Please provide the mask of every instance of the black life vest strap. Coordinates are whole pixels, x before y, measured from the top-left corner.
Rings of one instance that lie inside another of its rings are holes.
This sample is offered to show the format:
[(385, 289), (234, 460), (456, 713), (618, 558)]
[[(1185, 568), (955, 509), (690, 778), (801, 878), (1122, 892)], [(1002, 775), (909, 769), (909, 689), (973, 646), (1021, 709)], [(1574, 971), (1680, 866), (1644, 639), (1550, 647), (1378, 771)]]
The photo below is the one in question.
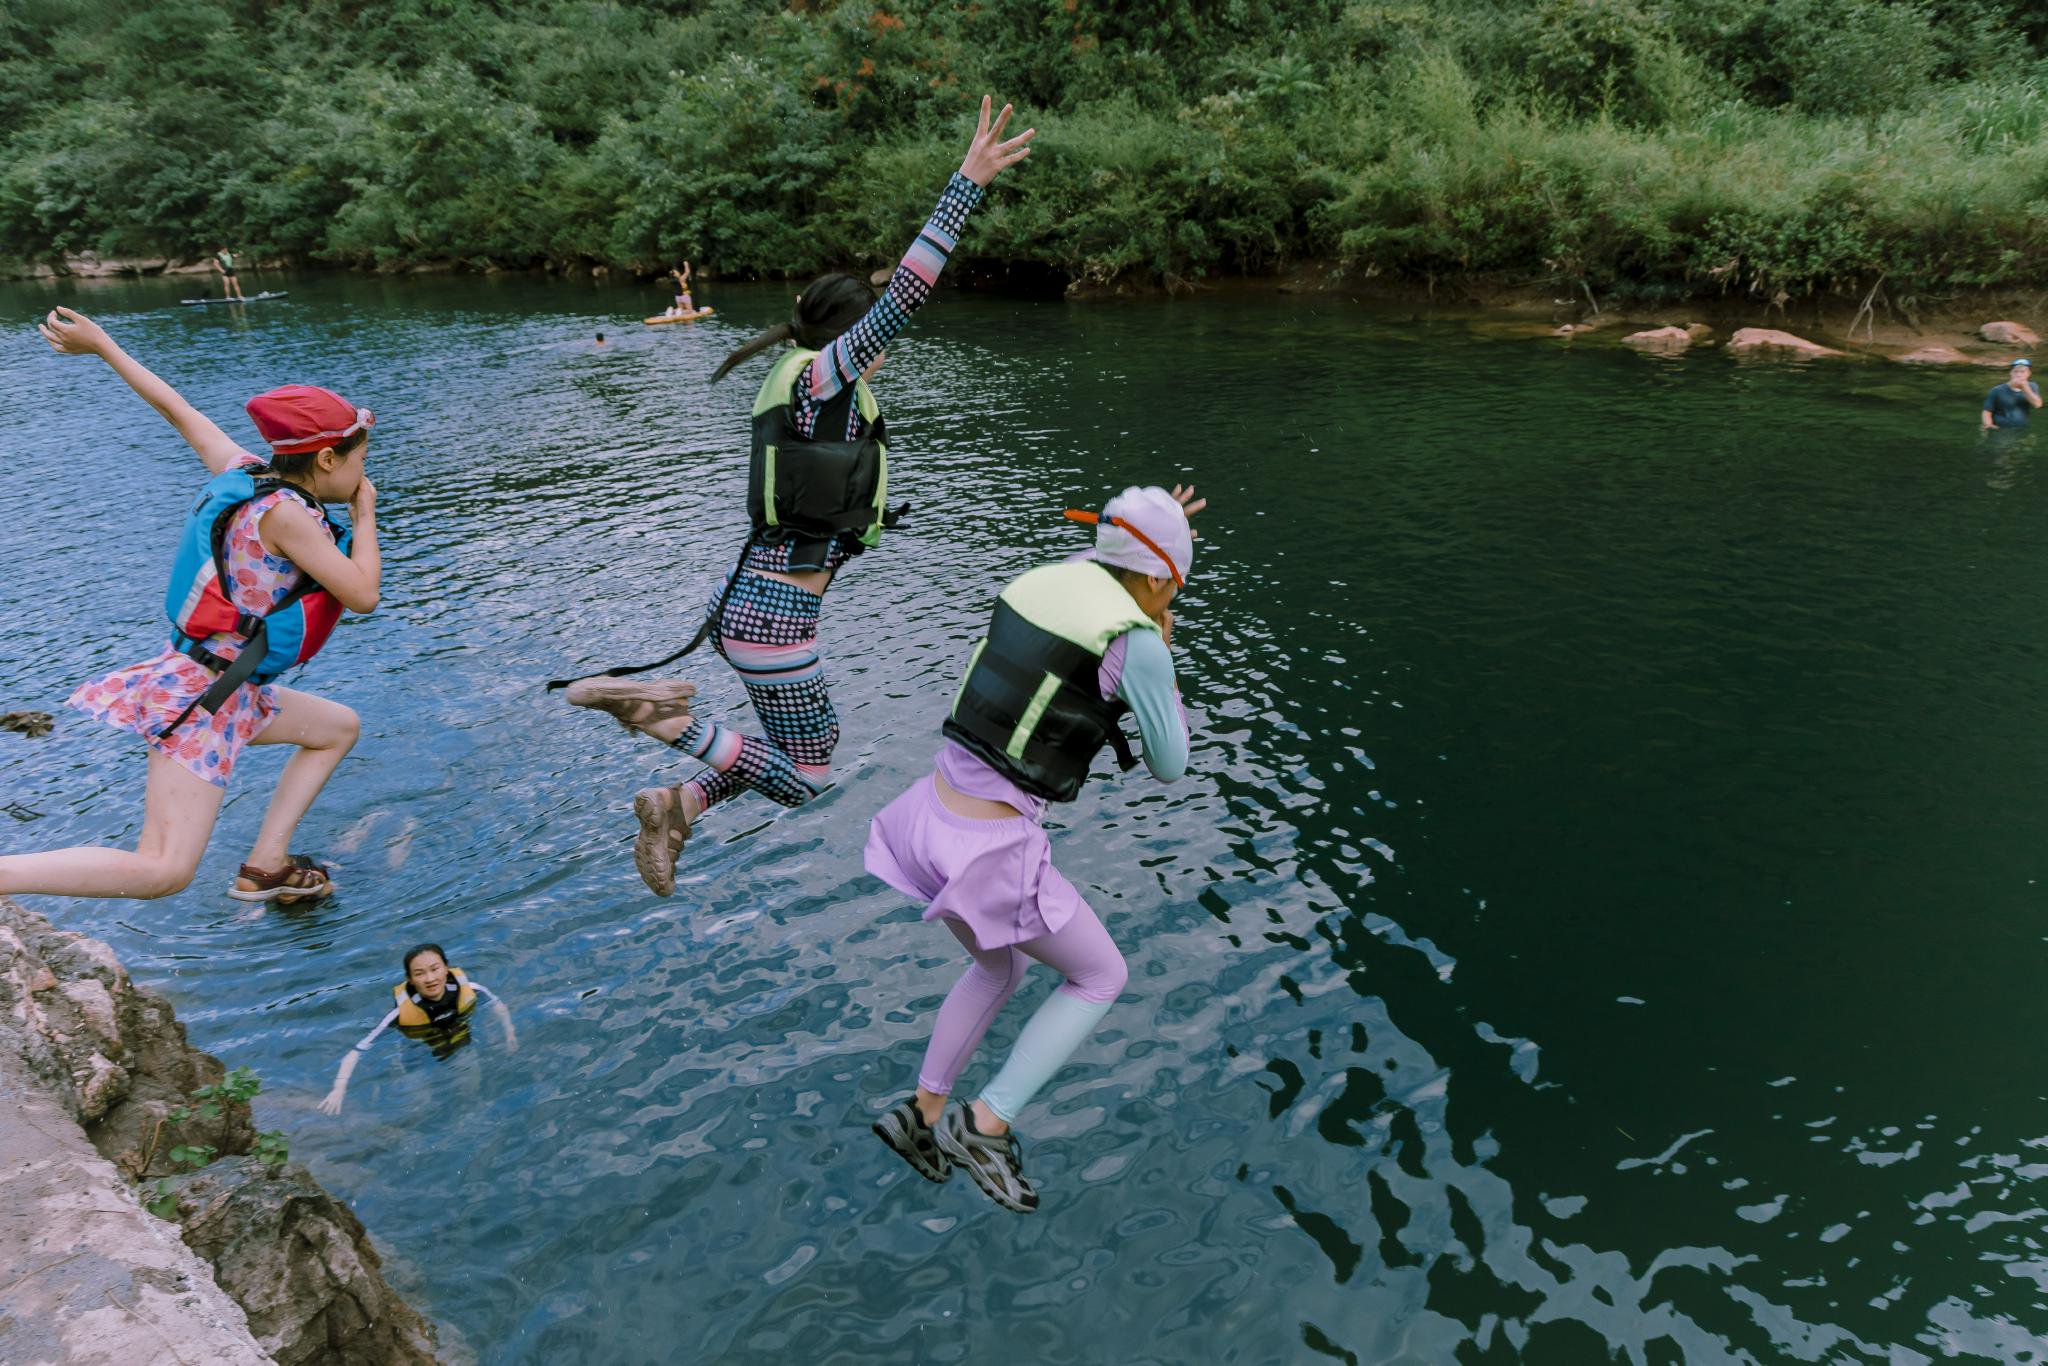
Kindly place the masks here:
[(1121, 772), (1128, 772), (1137, 766), (1138, 760), (1131, 746), (1128, 734), (1118, 725), (1112, 723), (1107, 732), (1107, 740)]
[[(193, 639), (181, 647), (179, 651), (218, 675), (212, 684), (156, 734), (159, 738), (172, 732), (199, 708), (214, 715), (234, 692), (245, 683), (269, 681), (258, 677), (258, 669), (268, 652), (267, 617), (239, 611), (234, 633), (243, 639), (244, 645), (232, 661), (225, 661)], [(302, 574), (300, 581), (269, 611), (281, 611), (321, 587)]]
[(548, 691), (559, 690), (582, 678), (597, 677), (621, 677), (643, 673), (665, 666), (685, 657), (701, 646), (714, 629), (721, 629), (724, 612), (744, 567), (748, 552), (753, 548), (756, 539), (751, 533), (743, 544), (737, 561), (714, 607), (696, 633), (686, 645), (669, 656), (646, 664), (616, 667), (572, 678), (547, 681), (543, 688)]

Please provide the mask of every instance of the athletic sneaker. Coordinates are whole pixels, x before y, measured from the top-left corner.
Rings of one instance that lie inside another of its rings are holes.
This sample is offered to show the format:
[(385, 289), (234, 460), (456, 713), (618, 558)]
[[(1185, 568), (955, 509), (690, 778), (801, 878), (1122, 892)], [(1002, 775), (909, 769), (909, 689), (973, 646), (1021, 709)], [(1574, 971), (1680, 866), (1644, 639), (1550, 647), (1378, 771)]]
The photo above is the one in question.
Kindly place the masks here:
[(934, 1128), (938, 1148), (955, 1163), (966, 1168), (977, 1186), (993, 1201), (1017, 1213), (1033, 1212), (1040, 1201), (1034, 1185), (1024, 1175), (1021, 1164), (1021, 1149), (1013, 1130), (997, 1138), (981, 1134), (973, 1123), (970, 1107), (964, 1102), (948, 1109)]
[(930, 1181), (944, 1183), (950, 1175), (951, 1161), (937, 1145), (933, 1126), (925, 1124), (913, 1098), (907, 1099), (892, 1108), (873, 1124), (872, 1130), (913, 1169)]

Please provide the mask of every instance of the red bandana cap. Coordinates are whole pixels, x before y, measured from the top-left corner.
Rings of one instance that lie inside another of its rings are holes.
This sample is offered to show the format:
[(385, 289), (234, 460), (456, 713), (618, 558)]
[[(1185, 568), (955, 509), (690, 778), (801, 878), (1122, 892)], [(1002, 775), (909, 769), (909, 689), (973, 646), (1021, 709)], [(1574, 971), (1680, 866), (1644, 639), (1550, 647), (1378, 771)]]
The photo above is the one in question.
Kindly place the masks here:
[(284, 385), (248, 400), (246, 410), (274, 455), (307, 453), (334, 446), (370, 427), (375, 421), (372, 411), (355, 407), (330, 389), (308, 385)]

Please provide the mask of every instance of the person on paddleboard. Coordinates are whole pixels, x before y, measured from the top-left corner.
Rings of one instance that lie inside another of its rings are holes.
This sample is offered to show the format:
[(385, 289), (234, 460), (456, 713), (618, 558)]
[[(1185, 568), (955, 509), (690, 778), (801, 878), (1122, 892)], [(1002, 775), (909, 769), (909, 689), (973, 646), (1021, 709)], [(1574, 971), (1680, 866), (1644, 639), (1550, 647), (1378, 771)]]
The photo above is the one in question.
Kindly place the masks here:
[(404, 979), (391, 988), (392, 1005), (379, 1022), (344, 1056), (329, 1092), (317, 1106), (322, 1113), (335, 1116), (341, 1112), (349, 1083), (360, 1060), (387, 1029), (395, 1028), (401, 1035), (426, 1043), (437, 1060), (444, 1060), (470, 1041), (470, 1018), (478, 1001), (488, 1001), (504, 1033), (507, 1052), (517, 1052), (518, 1042), (509, 1007), (486, 986), (450, 964), (438, 943), (422, 943), (407, 951), (403, 958)]
[[(1192, 565), (1192, 514), (1206, 506), (1191, 489), (1131, 488), (1112, 498), (1100, 514), (1068, 513), (1098, 526), (1092, 552), (1031, 570), (1002, 589), (987, 633), (972, 654), (948, 716), (934, 770), (874, 816), (863, 860), (869, 873), (925, 904), (924, 920), (940, 920), (972, 960), (937, 1010), (914, 1093), (883, 1114), (872, 1129), (915, 1170), (938, 1183), (962, 1166), (985, 1195), (1009, 1210), (1027, 1214), (1040, 1204), (1011, 1125), (1108, 1013), (1127, 980), (1125, 960), (1094, 911), (1055, 866), (1041, 823), (1050, 802), (1073, 801), (1106, 743), (1126, 770), (1136, 765), (1118, 722), (1126, 711), (1138, 722), (1146, 768), (1161, 782), (1174, 782), (1187, 770), (1189, 737), (1172, 661), (1173, 601)], [(956, 1080), (999, 1010), (1021, 986), (1035, 960), (1065, 978), (1024, 1026), (1006, 1062), (974, 1101), (947, 1105)]]
[(713, 594), (702, 632), (745, 685), (763, 733), (747, 734), (690, 714), (693, 685), (677, 680), (638, 681), (621, 677), (656, 665), (566, 683), (571, 704), (608, 711), (623, 723), (709, 765), (681, 786), (646, 788), (637, 794), (635, 864), (648, 887), (661, 897), (673, 894), (675, 861), (694, 824), (713, 805), (752, 788), (785, 807), (799, 806), (824, 789), (839, 730), (817, 644), (822, 597), (846, 560), (876, 545), (900, 512), (886, 507), (888, 452), (884, 424), (867, 382), (883, 364), (886, 348), (928, 297), (972, 211), (998, 173), (1028, 156), (1033, 129), (1005, 141), (1010, 105), (991, 120), (991, 99), (984, 97), (968, 153), (879, 299), (866, 279), (835, 273), (816, 280), (799, 295), (792, 320), (765, 330), (726, 357), (712, 377), (715, 381), (752, 356), (786, 341), (755, 396), (749, 500), (752, 528), (733, 571)]
[(212, 262), (221, 280), (224, 299), (245, 299), (238, 281), (235, 256), (226, 244), (218, 245), (213, 254)]
[(686, 259), (680, 270), (671, 269), (670, 277), (674, 280), (676, 291), (673, 303), (664, 313), (663, 317), (679, 317), (691, 315), (696, 311), (690, 288), (692, 266)]
[[(349, 707), (276, 683), (275, 679), (322, 648), (344, 610), (367, 614), (378, 604), (382, 576), (373, 485), (363, 469), (373, 415), (326, 389), (292, 384), (251, 398), (245, 407), (269, 449), (262, 458), (244, 449), (83, 315), (60, 306), (39, 325), (44, 339), (59, 354), (99, 356), (194, 449), (210, 475), (186, 517), (165, 598), (171, 638), (157, 655), (80, 685), (69, 705), (144, 739), (148, 747), (144, 818), (135, 850), (84, 847), (0, 857), (0, 893), (155, 899), (187, 887), (209, 840), (237, 757), (250, 744), (294, 745), (252, 847), (228, 893), (239, 900), (301, 902), (332, 892), (330, 870), (288, 848), (297, 825), (359, 734), (359, 720)], [(137, 486), (137, 492), (185, 504), (186, 490)], [(349, 505), (349, 524), (335, 523), (325, 511), (334, 502)]]

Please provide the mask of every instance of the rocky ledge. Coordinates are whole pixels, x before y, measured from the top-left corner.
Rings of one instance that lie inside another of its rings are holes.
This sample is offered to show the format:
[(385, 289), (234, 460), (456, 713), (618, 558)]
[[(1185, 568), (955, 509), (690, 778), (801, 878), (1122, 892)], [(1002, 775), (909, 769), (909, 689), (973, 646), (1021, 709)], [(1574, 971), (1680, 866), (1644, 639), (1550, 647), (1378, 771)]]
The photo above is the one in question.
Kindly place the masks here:
[(344, 1366), (408, 1366), (441, 1360), (434, 1328), (389, 1288), (361, 1222), (300, 1167), (263, 1145), (221, 1061), (190, 1046), (167, 1000), (133, 983), (107, 944), (68, 932), (0, 897), (0, 1361), (11, 1363), (338, 1363)]

